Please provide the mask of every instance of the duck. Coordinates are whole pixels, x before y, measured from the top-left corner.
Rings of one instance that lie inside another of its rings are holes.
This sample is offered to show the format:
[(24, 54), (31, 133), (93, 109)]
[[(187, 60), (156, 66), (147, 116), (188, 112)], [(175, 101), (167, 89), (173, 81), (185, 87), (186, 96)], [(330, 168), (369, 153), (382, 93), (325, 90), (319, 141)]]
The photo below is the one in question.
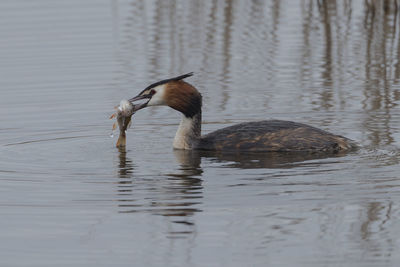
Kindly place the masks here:
[(147, 107), (158, 106), (167, 106), (181, 113), (182, 117), (173, 142), (173, 148), (183, 150), (224, 151), (228, 151), (239, 152), (243, 151), (256, 152), (318, 152), (335, 153), (352, 150), (356, 146), (353, 141), (343, 136), (334, 134), (318, 128), (305, 124), (296, 122), (281, 120), (267, 120), (243, 122), (238, 124), (220, 129), (209, 133), (205, 135), (201, 135), (202, 118), (202, 96), (198, 90), (183, 79), (193, 76), (193, 71), (186, 74), (171, 78), (158, 81), (148, 86), (137, 95), (129, 100), (132, 103), (140, 103), (135, 105), (135, 112)]

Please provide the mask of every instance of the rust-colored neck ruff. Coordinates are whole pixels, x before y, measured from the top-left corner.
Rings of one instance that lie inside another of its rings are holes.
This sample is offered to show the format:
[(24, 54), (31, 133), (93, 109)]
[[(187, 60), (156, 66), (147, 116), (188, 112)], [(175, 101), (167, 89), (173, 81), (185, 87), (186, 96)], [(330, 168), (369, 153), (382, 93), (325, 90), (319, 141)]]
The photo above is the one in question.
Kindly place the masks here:
[(183, 81), (173, 81), (166, 84), (165, 96), (166, 104), (172, 108), (179, 111), (189, 118), (193, 118), (196, 114), (201, 113), (202, 102), (202, 98), (200, 93), (191, 85)]

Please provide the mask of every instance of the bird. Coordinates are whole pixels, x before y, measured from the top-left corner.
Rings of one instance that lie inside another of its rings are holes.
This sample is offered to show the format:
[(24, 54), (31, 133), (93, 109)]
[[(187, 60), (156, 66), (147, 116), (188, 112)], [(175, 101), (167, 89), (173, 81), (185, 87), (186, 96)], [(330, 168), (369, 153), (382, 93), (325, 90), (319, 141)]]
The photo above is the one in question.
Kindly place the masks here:
[(186, 74), (156, 82), (148, 86), (137, 95), (129, 100), (132, 104), (138, 101), (141, 103), (136, 105), (136, 111), (147, 107), (156, 106), (168, 106), (182, 113), (182, 117), (173, 142), (173, 148), (185, 150), (222, 151), (228, 151), (239, 152), (243, 151), (256, 152), (314, 152), (335, 153), (352, 150), (356, 146), (354, 141), (342, 136), (333, 134), (329, 132), (301, 123), (281, 120), (271, 120), (253, 121), (241, 123), (220, 129), (202, 136), (201, 134), (202, 114), (202, 96), (198, 90), (183, 79), (193, 76), (193, 71)]

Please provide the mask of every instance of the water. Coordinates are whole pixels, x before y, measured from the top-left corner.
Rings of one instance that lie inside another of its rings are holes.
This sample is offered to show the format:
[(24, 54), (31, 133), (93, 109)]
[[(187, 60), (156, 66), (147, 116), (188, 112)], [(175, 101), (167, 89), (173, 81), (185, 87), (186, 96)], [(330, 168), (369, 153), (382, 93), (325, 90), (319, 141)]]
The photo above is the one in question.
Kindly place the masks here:
[[(393, 1), (138, 1), (131, 0), (91, 1), (0, 1), (0, 115), (0, 266), (397, 266), (400, 259), (400, 164), (400, 32), (398, 5)], [(135, 115), (126, 150), (115, 149), (116, 137), (110, 138), (112, 123), (108, 118), (121, 99), (132, 97), (150, 83), (194, 70), (196, 76), (186, 79), (202, 91), (204, 104), (204, 133), (239, 122), (273, 118), (302, 122), (357, 140), (361, 150), (343, 156), (322, 158), (293, 155), (228, 155), (190, 153), (172, 150), (172, 141), (181, 115), (165, 107), (144, 109)]]

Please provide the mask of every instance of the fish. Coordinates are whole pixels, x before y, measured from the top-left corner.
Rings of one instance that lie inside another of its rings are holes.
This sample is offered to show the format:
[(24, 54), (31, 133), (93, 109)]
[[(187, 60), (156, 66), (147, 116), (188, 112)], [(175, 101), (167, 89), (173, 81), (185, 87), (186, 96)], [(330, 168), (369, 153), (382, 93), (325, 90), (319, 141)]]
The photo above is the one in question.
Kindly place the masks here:
[(114, 131), (118, 124), (119, 130), (119, 136), (116, 145), (116, 147), (120, 148), (126, 146), (126, 133), (127, 129), (131, 126), (132, 119), (131, 119), (133, 115), (137, 109), (137, 107), (127, 100), (124, 99), (120, 101), (120, 105), (115, 107), (116, 111), (115, 113), (111, 115), (110, 119), (112, 119), (116, 118), (117, 121), (113, 124), (113, 126), (112, 130)]

